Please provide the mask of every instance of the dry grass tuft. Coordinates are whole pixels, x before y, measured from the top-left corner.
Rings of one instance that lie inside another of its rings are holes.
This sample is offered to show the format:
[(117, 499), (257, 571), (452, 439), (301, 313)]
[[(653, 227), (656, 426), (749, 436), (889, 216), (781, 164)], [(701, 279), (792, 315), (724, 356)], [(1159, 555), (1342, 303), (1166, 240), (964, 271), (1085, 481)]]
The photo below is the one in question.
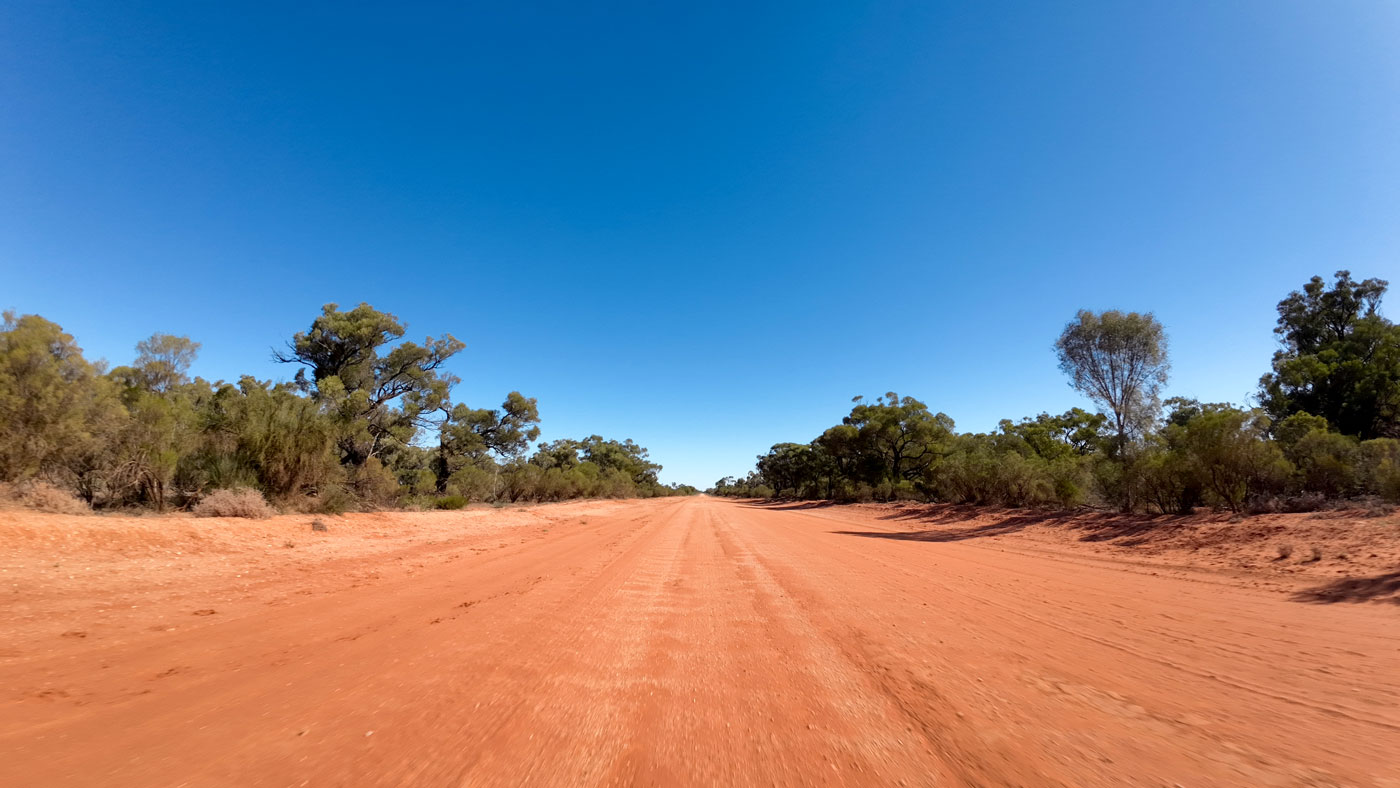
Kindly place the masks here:
[(27, 508), (48, 512), (73, 515), (90, 514), (91, 509), (86, 502), (69, 492), (45, 482), (31, 481), (17, 484), (8, 484), (0, 485), (0, 501), (9, 502)]
[(217, 490), (204, 498), (192, 509), (196, 517), (239, 517), (257, 519), (263, 519), (273, 516), (275, 512), (258, 491), (247, 488)]

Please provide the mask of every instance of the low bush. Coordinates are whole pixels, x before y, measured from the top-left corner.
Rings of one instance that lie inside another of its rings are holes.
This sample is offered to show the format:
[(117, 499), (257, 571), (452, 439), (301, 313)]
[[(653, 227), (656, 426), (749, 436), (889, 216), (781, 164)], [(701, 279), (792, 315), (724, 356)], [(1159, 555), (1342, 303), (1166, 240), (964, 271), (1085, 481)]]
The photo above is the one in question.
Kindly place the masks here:
[(66, 491), (44, 482), (31, 481), (18, 484), (8, 484), (0, 488), (0, 500), (10, 501), (21, 506), (42, 511), (63, 514), (90, 514), (92, 509), (83, 500)]
[(435, 507), (440, 510), (458, 510), (464, 508), (468, 503), (468, 499), (460, 495), (449, 495), (437, 499), (435, 503)]
[(263, 519), (273, 516), (275, 512), (258, 491), (248, 488), (218, 490), (205, 497), (192, 509), (196, 517), (235, 517)]

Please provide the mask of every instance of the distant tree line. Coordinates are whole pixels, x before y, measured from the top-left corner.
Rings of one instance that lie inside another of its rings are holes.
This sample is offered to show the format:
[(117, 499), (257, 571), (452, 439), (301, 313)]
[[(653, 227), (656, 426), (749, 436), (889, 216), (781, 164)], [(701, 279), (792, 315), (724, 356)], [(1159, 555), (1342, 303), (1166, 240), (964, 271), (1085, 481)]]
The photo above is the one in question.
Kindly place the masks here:
[(1309, 510), (1337, 500), (1369, 496), (1400, 502), (1400, 328), (1378, 312), (1388, 283), (1378, 278), (1355, 282), (1348, 271), (1339, 271), (1330, 286), (1319, 276), (1279, 303), (1276, 333), (1281, 344), (1260, 384), (1255, 408), (1160, 396), (1169, 371), (1166, 335), (1152, 314), (1080, 311), (1054, 345), (1063, 371), (1097, 408), (1002, 422), (990, 433), (960, 433), (946, 414), (932, 412), (923, 402), (891, 393), (870, 402), (858, 396), (849, 415), (808, 443), (781, 443), (772, 447), (745, 478), (721, 478), (709, 492), (720, 495), (866, 501), (903, 499), (1007, 506), (1110, 507), (1126, 511), (1189, 512), (1199, 506), (1258, 511)]
[(187, 337), (158, 334), (138, 344), (133, 364), (109, 370), (86, 359), (72, 337), (43, 317), (5, 312), (0, 331), (0, 482), (13, 485), (40, 481), (69, 490), (94, 507), (185, 508), (218, 489), (253, 488), (284, 508), (326, 512), (399, 506), (455, 508), (474, 502), (552, 501), (582, 497), (644, 497), (696, 493), (693, 487), (663, 485), (645, 447), (593, 435), (579, 440), (557, 440), (528, 451), (540, 432), (536, 400), (511, 391), (499, 408), (475, 408), (451, 400), (456, 378), (444, 370), (445, 363), (465, 346), (451, 336), (404, 342), (405, 327), (396, 317), (363, 304), (346, 311), (331, 304), (275, 358), (299, 368), (292, 382), (275, 383), (244, 376), (235, 383), (191, 379), (187, 373), (201, 346)]

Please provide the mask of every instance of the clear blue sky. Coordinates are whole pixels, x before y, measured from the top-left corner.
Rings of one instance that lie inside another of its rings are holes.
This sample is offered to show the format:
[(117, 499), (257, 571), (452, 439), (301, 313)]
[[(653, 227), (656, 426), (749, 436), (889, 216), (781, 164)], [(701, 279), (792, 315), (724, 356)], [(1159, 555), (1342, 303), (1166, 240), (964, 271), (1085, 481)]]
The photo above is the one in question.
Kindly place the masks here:
[(1151, 310), (1167, 325), (1174, 359), (1171, 393), (1243, 402), (1269, 364), (1275, 303), (1313, 274), (1343, 268), (1400, 281), (1400, 3), (1372, 2), (667, 3), (514, 3), (369, 6), (343, 3), (68, 3), (44, 1), (0, 5), (0, 306), (48, 316), (76, 335), (90, 355), (122, 364), (152, 331), (188, 334), (205, 345), (194, 372), (209, 378), (290, 377), (268, 352), (311, 321), (323, 302), (370, 303), (407, 321), (412, 338), (451, 332), (468, 344), (454, 364), (461, 401), (494, 406), (511, 388), (539, 398), (546, 438), (600, 434), (638, 439), (666, 467), (662, 479), (706, 486), (723, 474), (741, 473), (774, 441), (809, 439), (845, 414), (852, 396), (892, 390), (920, 397), (967, 429), (1082, 403), (1057, 371), (1050, 344), (1077, 308)]

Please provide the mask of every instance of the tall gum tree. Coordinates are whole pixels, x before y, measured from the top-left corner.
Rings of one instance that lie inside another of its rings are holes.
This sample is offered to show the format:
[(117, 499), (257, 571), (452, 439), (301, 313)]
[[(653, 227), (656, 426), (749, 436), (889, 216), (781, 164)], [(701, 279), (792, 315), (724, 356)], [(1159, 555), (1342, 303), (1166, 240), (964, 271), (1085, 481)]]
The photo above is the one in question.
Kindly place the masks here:
[(1337, 432), (1362, 438), (1400, 437), (1400, 327), (1380, 315), (1379, 306), (1389, 283), (1376, 277), (1354, 282), (1349, 271), (1338, 271), (1330, 289), (1321, 277), (1313, 277), (1301, 291), (1294, 291), (1279, 303), (1276, 332), (1283, 347), (1274, 354), (1271, 371), (1260, 380), (1260, 399), (1263, 407), (1277, 424), (1294, 415), (1306, 413), (1326, 419)]
[(1070, 378), (1071, 385), (1110, 414), (1114, 435), (1113, 454), (1121, 455), (1133, 437), (1150, 428), (1160, 407), (1159, 394), (1169, 374), (1168, 345), (1164, 329), (1152, 314), (1111, 310), (1100, 313), (1080, 309), (1073, 321), (1068, 323), (1055, 345), (1060, 367)]

